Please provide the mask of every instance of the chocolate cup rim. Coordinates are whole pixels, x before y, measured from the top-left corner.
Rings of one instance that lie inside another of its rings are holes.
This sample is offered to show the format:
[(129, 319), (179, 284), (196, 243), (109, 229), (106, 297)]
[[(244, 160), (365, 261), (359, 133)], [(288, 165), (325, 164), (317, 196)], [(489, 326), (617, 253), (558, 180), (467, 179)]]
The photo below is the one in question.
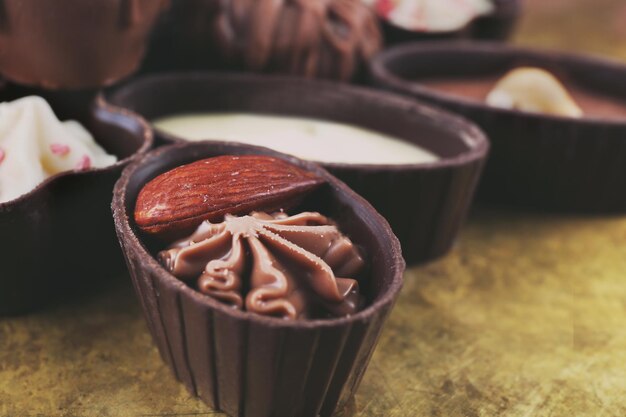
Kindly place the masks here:
[[(118, 234), (122, 234), (126, 244), (132, 245), (131, 249), (125, 248), (124, 253), (133, 252), (142, 257), (142, 267), (170, 286), (179, 287), (181, 292), (195, 301), (240, 320), (254, 321), (273, 328), (320, 328), (337, 327), (360, 321), (365, 321), (375, 315), (380, 309), (393, 304), (403, 285), (406, 264), (403, 258), (400, 244), (387, 221), (364, 199), (353, 191), (344, 183), (333, 176), (317, 164), (299, 159), (267, 148), (251, 145), (220, 141), (196, 141), (192, 143), (173, 144), (160, 147), (145, 154), (135, 160), (125, 168), (114, 187), (112, 207), (114, 220)], [(388, 249), (394, 269), (391, 282), (377, 299), (355, 314), (347, 317), (324, 319), (286, 320), (234, 309), (221, 302), (194, 289), (166, 270), (147, 249), (131, 225), (131, 220), (126, 214), (127, 191), (128, 185), (135, 172), (149, 162), (158, 159), (164, 154), (187, 148), (212, 148), (222, 146), (254, 151), (258, 150), (261, 154), (280, 158), (319, 175), (329, 184), (342, 193), (346, 194), (354, 204), (362, 206), (384, 230), (390, 240)]]
[(618, 60), (592, 54), (580, 54), (544, 48), (535, 48), (512, 46), (494, 42), (475, 42), (469, 43), (449, 41), (437, 41), (435, 42), (412, 42), (390, 47), (384, 50), (372, 58), (369, 63), (369, 73), (374, 82), (427, 100), (435, 100), (446, 105), (460, 105), (465, 108), (501, 116), (516, 117), (521, 120), (532, 122), (539, 121), (548, 121), (556, 124), (586, 126), (613, 126), (622, 127), (626, 126), (626, 119), (605, 119), (600, 117), (584, 116), (578, 118), (538, 113), (524, 112), (516, 110), (493, 107), (484, 103), (453, 95), (439, 92), (421, 85), (418, 81), (410, 81), (388, 69), (389, 62), (400, 62), (408, 56), (413, 56), (428, 53), (446, 53), (451, 55), (459, 52), (470, 53), (475, 52), (529, 57), (548, 60), (556, 58), (567, 65), (574, 62), (614, 69), (623, 71), (626, 77), (626, 64)]
[(34, 198), (42, 191), (50, 187), (55, 183), (62, 180), (67, 177), (78, 176), (95, 175), (104, 172), (114, 172), (117, 168), (122, 167), (139, 155), (145, 153), (153, 146), (154, 140), (154, 133), (150, 125), (145, 119), (133, 112), (124, 108), (113, 105), (103, 100), (98, 96), (91, 105), (91, 114), (94, 115), (100, 113), (120, 116), (123, 118), (132, 120), (140, 126), (142, 132), (143, 142), (141, 146), (132, 154), (125, 158), (119, 160), (115, 163), (106, 167), (96, 168), (91, 168), (79, 171), (73, 170), (64, 171), (51, 176), (47, 178), (28, 192), (5, 202), (0, 202), (0, 213), (11, 211), (14, 206), (18, 206)]
[[(462, 27), (452, 30), (443, 30), (439, 31), (429, 30), (414, 30), (399, 26), (386, 19), (383, 18), (377, 14), (378, 18), (382, 23), (391, 27), (396, 30), (399, 30), (408, 33), (412, 33), (425, 36), (439, 36), (457, 38), (474, 38), (474, 36), (465, 36), (464, 34), (471, 29), (480, 24), (481, 19), (492, 18), (512, 18), (519, 17), (521, 14), (523, 0), (510, 0), (511, 6), (498, 2), (492, 12), (484, 15), (476, 15)], [(510, 11), (507, 8), (512, 7)]]
[[(314, 90), (316, 85), (325, 88), (340, 88), (355, 98), (359, 97), (369, 100), (384, 101), (397, 108), (409, 108), (437, 123), (439, 128), (455, 132), (455, 140), (462, 141), (468, 149), (454, 157), (441, 157), (436, 161), (428, 163), (394, 164), (360, 164), (329, 162), (306, 160), (330, 169), (345, 169), (379, 171), (417, 171), (462, 166), (470, 162), (485, 158), (490, 146), (487, 137), (479, 127), (471, 121), (445, 109), (388, 91), (372, 88), (350, 85), (324, 80), (307, 79), (281, 75), (273, 75), (242, 73), (196, 71), (192, 72), (173, 72), (147, 75), (139, 77), (127, 82), (116, 88), (111, 94), (100, 93), (99, 99), (106, 101), (108, 96), (114, 98), (116, 94), (121, 94), (126, 89), (163, 80), (175, 80), (185, 78), (210, 78), (214, 80), (225, 79), (236, 81), (252, 82), (256, 84), (272, 82), (278, 84), (293, 84), (305, 86)], [(170, 143), (195, 143), (199, 141), (192, 141), (164, 131), (154, 126), (149, 120), (145, 119), (150, 127), (161, 137)], [(465, 132), (462, 139), (457, 132)], [(410, 141), (399, 138), (398, 139), (413, 145)]]

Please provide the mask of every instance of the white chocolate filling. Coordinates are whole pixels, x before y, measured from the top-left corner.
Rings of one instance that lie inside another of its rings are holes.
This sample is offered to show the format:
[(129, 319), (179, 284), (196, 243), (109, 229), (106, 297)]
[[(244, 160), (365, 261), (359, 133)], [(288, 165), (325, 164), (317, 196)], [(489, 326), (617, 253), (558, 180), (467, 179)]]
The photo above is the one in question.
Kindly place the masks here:
[(551, 74), (543, 69), (530, 67), (521, 67), (511, 71), (498, 82), (488, 95), (486, 99), (487, 104), (495, 107), (535, 113), (540, 113), (577, 118), (582, 116), (583, 112), (559, 80)]
[(90, 133), (76, 121), (59, 121), (48, 103), (42, 97), (30, 96), (10, 102), (0, 103), (0, 203), (14, 199), (30, 191), (50, 176), (66, 171), (87, 169), (93, 167), (104, 167), (114, 164), (118, 158), (106, 153), (94, 140)]
[(204, 114), (187, 114), (170, 116), (151, 121), (155, 127), (171, 134), (191, 141), (198, 140), (213, 140), (230, 141), (266, 147), (305, 159), (319, 162), (332, 163), (369, 164), (375, 165), (386, 164), (410, 164), (435, 162), (440, 158), (429, 151), (411, 143), (372, 131), (348, 125), (320, 120), (292, 117), (229, 113), (206, 113)]

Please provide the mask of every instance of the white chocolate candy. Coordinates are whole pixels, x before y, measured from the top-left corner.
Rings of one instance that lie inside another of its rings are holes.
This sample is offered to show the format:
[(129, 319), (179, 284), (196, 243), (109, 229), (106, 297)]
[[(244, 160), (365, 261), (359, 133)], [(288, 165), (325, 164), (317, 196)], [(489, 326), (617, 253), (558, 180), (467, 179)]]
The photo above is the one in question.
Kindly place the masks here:
[(105, 167), (113, 164), (118, 160), (115, 156), (107, 154), (94, 140), (90, 133), (76, 121), (59, 121), (47, 102), (42, 97), (30, 96), (10, 102), (0, 103), (0, 203), (14, 199), (30, 191), (50, 176), (66, 171)]
[(543, 69), (530, 67), (523, 67), (512, 70), (498, 82), (488, 95), (486, 99), (487, 104), (495, 107), (518, 110), (526, 112), (540, 113), (577, 118), (582, 116), (583, 112), (559, 80)]
[(229, 113), (205, 113), (201, 114), (175, 115), (151, 121), (155, 127), (169, 133), (188, 140), (214, 140), (231, 141), (267, 147), (305, 159), (327, 163), (378, 164), (409, 164), (434, 162), (440, 159), (436, 155), (414, 144), (373, 131), (363, 129), (353, 126), (320, 120), (292, 117)]
[(363, 0), (373, 6), (378, 14), (396, 26), (409, 30), (427, 32), (445, 32), (458, 30), (463, 28), (476, 18), (493, 12), (495, 7), (492, 0)]

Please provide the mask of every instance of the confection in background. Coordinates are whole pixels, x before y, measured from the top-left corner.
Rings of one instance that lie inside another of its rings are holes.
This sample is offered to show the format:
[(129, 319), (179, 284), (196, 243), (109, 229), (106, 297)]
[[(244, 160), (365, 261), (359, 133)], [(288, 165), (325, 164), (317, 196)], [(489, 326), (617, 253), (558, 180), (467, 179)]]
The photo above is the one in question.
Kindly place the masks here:
[[(382, 46), (374, 35), (367, 43), (354, 34), (372, 30), (367, 17), (328, 24), (324, 37), (333, 43), (348, 26), (350, 45), (323, 45), (311, 66), (287, 65), (288, 59), (267, 49), (246, 48), (245, 22), (254, 21), (254, 14), (228, 14), (222, 17), (222, 45), (207, 45), (195, 35), (207, 33), (205, 16), (215, 13), (215, 0), (124, 0), (102, 11), (102, 22), (116, 22), (116, 29), (98, 41), (132, 39), (119, 55), (105, 48), (91, 62), (117, 56), (109, 65), (85, 66), (81, 77), (60, 77), (52, 81), (36, 71), (28, 73), (27, 86), (1, 85), (0, 95), (6, 100), (38, 92), (46, 96), (60, 119), (77, 118), (103, 147), (120, 160), (110, 167), (85, 172), (77, 168), (42, 185), (21, 199), (0, 206), (0, 227), (18, 234), (20, 239), (6, 238), (0, 247), (12, 260), (0, 274), (0, 290), (18, 291), (0, 293), (0, 416), (227, 416), (207, 406), (219, 392), (192, 385), (206, 360), (188, 354), (204, 342), (187, 347), (180, 337), (178, 315), (203, 319), (192, 324), (204, 336), (206, 318), (218, 311), (225, 337), (235, 341), (231, 352), (249, 352), (256, 370), (275, 371), (251, 338), (239, 339), (249, 326), (260, 335), (259, 345), (274, 353), (287, 345), (292, 331), (312, 340), (314, 327), (268, 333), (263, 320), (244, 322), (219, 307), (194, 304), (191, 288), (172, 280), (145, 251), (124, 215), (134, 206), (127, 198), (138, 190), (130, 176), (141, 178), (150, 170), (166, 171), (180, 161), (227, 152), (253, 152), (244, 146), (221, 144), (210, 146), (181, 143), (178, 137), (157, 131), (154, 143), (179, 143), (144, 156), (154, 142), (145, 120), (168, 116), (175, 100), (159, 103), (156, 97), (173, 97), (183, 83), (135, 97), (142, 84), (126, 77), (139, 63), (141, 41), (156, 24), (139, 76), (171, 69), (242, 69), (266, 72), (286, 72), (367, 83), (363, 67)], [(448, 205), (420, 206), (420, 221), (406, 221), (416, 228), (432, 226), (433, 240), (416, 241), (414, 231), (400, 222), (395, 231), (405, 249), (420, 248), (422, 264), (409, 263), (400, 292), (355, 397), (348, 398), (374, 344), (368, 339), (357, 359), (341, 354), (339, 377), (351, 381), (342, 394), (335, 389), (342, 383), (326, 375), (333, 364), (323, 363), (313, 371), (331, 384), (330, 400), (314, 386), (310, 398), (323, 398), (323, 414), (340, 401), (334, 417), (422, 416), (626, 416), (626, 286), (624, 282), (626, 221), (622, 210), (590, 213), (487, 203), (481, 194), (462, 223), (487, 152), (483, 134), (446, 112), (433, 112), (382, 91), (371, 95), (344, 85), (331, 89), (328, 85), (317, 90), (340, 103), (311, 109), (312, 96), (288, 106), (255, 97), (256, 104), (294, 115), (324, 114), (331, 120), (349, 122), (353, 110), (331, 117), (343, 100), (353, 99), (374, 114), (378, 104), (394, 115), (413, 110), (425, 127), (437, 120), (448, 120), (448, 126), (434, 129), (453, 144), (466, 134), (475, 141), (470, 170), (417, 171), (398, 180), (398, 184), (421, 182), (426, 193), (432, 186), (450, 200)], [(447, 38), (508, 40), (512, 45), (607, 57), (626, 64), (626, 5), (623, 0), (499, 0), (494, 3), (513, 14), (439, 35), (397, 32), (393, 44)], [(357, 226), (366, 222), (385, 236), (390, 232), (367, 204), (340, 187), (329, 193), (329, 201), (342, 201), (331, 210), (351, 234), (376, 234)], [(241, 384), (255, 387), (246, 393), (268, 409), (270, 402), (259, 394), (273, 391), (262, 378), (249, 381), (238, 376), (239, 362), (219, 363), (228, 403), (222, 406), (249, 416), (264, 411), (247, 409), (244, 401), (231, 401), (231, 393), (246, 395)], [(114, 202), (118, 229), (132, 273), (123, 272), (121, 252), (112, 245), (113, 223), (109, 216), (109, 195), (124, 166), (137, 161), (119, 184)], [(10, 43), (12, 18), (28, 10), (9, 0), (0, 11), (0, 51), (19, 50), (19, 43)], [(50, 10), (59, 29), (73, 16), (92, 13), (75, 2), (71, 14), (45, 7), (27, 13), (34, 23)], [(364, 176), (383, 185), (386, 173), (348, 174), (329, 163), (325, 166), (365, 195), (371, 188), (358, 189)], [(389, 303), (381, 310), (373, 310), (349, 337), (347, 345), (356, 347), (360, 325), (375, 333), (381, 328)], [(334, 355), (346, 327), (318, 331), (332, 346), (312, 345), (319, 356)], [(592, 182), (619, 170), (589, 172), (590, 188), (606, 190), (606, 201), (620, 201), (621, 188)], [(400, 269), (394, 239), (391, 252), (384, 252), (374, 237), (365, 247)], [(73, 65), (76, 54), (63, 43), (76, 38), (73, 27), (53, 42)], [(0, 54), (8, 78), (19, 80), (20, 67), (30, 64)], [(238, 106), (245, 94), (238, 91), (238, 100), (193, 100), (196, 106)], [(69, 150), (47, 137), (38, 150), (63, 157)], [(625, 150), (621, 147), (588, 154), (591, 162), (601, 164), (600, 154), (618, 158)], [(365, 219), (346, 221), (345, 206), (361, 209)], [(154, 12), (172, 3), (174, 13), (157, 23)], [(310, 9), (294, 7), (281, 14), (311, 18)], [(167, 43), (172, 36), (191, 39), (188, 49)], [(369, 201), (392, 220), (394, 209), (375, 204), (376, 192)], [(299, 30), (278, 19), (272, 23), (291, 34)], [(90, 105), (102, 83), (114, 87)], [(322, 12), (345, 13), (336, 0)], [(28, 42), (35, 46), (46, 41), (36, 30)], [(395, 133), (412, 126), (398, 115)], [(293, 81), (294, 90), (308, 92), (307, 81)], [(192, 23), (185, 28), (167, 26), (178, 18)], [(400, 284), (395, 280), (386, 302), (392, 303)], [(231, 345), (221, 340), (220, 351), (228, 359)], [(1, 314), (19, 312), (24, 305), (33, 311), (4, 318)], [(568, 184), (567, 171), (561, 171), (557, 184)], [(597, 208), (582, 195), (572, 201)], [(339, 50), (344, 54), (338, 62), (326, 59)], [(458, 146), (447, 157), (465, 157)], [(577, 129), (561, 129), (562, 135), (581, 134)], [(315, 172), (318, 168), (308, 162), (295, 163)], [(360, 125), (378, 127), (374, 116)], [(614, 124), (610, 134), (619, 136), (622, 125)], [(217, 76), (215, 83), (242, 82)], [(438, 2), (426, 1), (435, 17)], [(13, 276), (28, 276), (28, 281), (11, 282)], [(503, 149), (491, 138), (496, 157)], [(299, 347), (284, 356), (298, 359)], [(563, 154), (576, 152), (563, 141)], [(186, 7), (204, 11), (189, 17)], [(441, 133), (458, 126), (457, 136)], [(432, 216), (433, 207), (442, 207), (440, 216)], [(382, 27), (387, 40), (393, 28)], [(306, 30), (324, 31), (314, 23)], [(35, 285), (32, 297), (23, 289)], [(354, 0), (350, 10), (363, 10)], [(293, 366), (293, 376), (305, 368)], [(274, 403), (291, 404), (292, 397)], [(618, 80), (614, 91), (625, 90)], [(522, 9), (506, 9), (516, 2)], [(79, 268), (68, 268), (73, 258)], [(53, 118), (38, 123), (59, 123)], [(560, 154), (552, 145), (550, 155)]]

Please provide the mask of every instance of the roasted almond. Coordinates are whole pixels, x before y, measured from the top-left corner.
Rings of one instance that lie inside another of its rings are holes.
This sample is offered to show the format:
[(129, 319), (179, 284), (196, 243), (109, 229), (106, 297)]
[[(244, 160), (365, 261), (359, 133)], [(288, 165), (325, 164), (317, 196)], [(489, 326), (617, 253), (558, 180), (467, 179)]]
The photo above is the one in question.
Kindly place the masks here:
[(135, 208), (135, 222), (143, 232), (165, 238), (174, 238), (190, 232), (204, 220), (217, 221), (222, 219), (225, 214), (241, 215), (254, 211), (264, 211), (287, 210), (299, 203), (306, 194), (321, 185), (324, 181), (315, 175), (281, 159), (265, 156), (248, 155), (244, 156), (221, 156), (202, 160), (178, 167), (162, 174), (147, 183), (139, 193)]

